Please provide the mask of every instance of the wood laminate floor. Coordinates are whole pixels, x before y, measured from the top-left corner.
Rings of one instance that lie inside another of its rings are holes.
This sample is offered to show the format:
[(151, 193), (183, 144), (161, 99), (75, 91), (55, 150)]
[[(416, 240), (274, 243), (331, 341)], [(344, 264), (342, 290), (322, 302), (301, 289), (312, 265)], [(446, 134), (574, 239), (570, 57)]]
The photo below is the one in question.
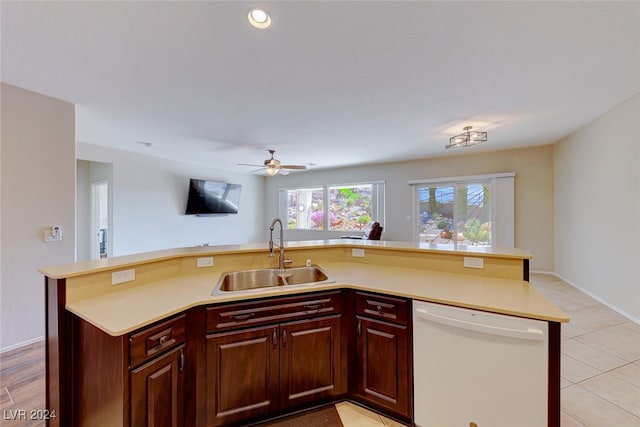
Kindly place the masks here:
[[(562, 406), (562, 427), (640, 427), (640, 326), (554, 276), (537, 274), (531, 274), (531, 283), (567, 313), (571, 318), (571, 322), (562, 326), (561, 392)], [(38, 410), (45, 410), (44, 387), (44, 343), (38, 342), (4, 353), (0, 355), (0, 426), (8, 427), (45, 426), (44, 422), (35, 418), (39, 415)], [(399, 427), (398, 423), (347, 402), (335, 404), (339, 422), (332, 411), (320, 411), (280, 421), (286, 423), (276, 427), (298, 426), (353, 427)]]

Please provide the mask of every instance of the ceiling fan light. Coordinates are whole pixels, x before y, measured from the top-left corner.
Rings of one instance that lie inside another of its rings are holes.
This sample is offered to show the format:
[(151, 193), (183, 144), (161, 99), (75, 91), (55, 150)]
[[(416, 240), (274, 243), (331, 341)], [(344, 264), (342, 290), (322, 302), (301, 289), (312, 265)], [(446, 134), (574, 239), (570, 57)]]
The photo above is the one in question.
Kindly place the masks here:
[(278, 169), (276, 167), (272, 167), (268, 166), (265, 170), (268, 175), (273, 176), (277, 174), (278, 173)]

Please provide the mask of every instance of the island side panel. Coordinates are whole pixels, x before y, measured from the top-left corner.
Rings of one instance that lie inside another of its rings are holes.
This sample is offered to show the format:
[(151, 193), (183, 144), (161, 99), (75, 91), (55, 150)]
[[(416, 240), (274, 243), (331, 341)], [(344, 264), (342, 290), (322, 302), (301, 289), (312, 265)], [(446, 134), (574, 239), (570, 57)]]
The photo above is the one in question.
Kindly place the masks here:
[(66, 280), (45, 277), (45, 328), (46, 332), (45, 347), (45, 386), (46, 394), (45, 401), (47, 409), (57, 416), (46, 421), (49, 427), (69, 426), (74, 425), (72, 404), (73, 382), (71, 357), (72, 329), (70, 314), (65, 310), (66, 298)]
[(73, 389), (74, 421), (73, 426), (82, 427), (130, 427), (130, 388), (129, 361), (129, 343), (128, 336), (111, 336), (80, 318), (72, 315), (73, 339)]
[(186, 338), (184, 374), (185, 381), (184, 422), (184, 426), (206, 426), (206, 421), (207, 410), (206, 381), (207, 377), (206, 372), (206, 311), (204, 306), (199, 306), (191, 309), (186, 312)]
[(548, 379), (548, 427), (561, 427), (561, 408), (560, 385), (561, 336), (561, 324), (557, 322), (549, 322), (549, 340)]

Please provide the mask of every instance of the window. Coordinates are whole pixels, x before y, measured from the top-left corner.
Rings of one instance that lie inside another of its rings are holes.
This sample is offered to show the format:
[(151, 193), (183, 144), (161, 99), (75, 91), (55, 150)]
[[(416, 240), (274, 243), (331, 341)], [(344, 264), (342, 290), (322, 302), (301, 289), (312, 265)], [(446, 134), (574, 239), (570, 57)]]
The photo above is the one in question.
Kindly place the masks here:
[(324, 227), (323, 213), (324, 215), (324, 190), (321, 188), (306, 188), (304, 189), (298, 189), (286, 190), (286, 216), (287, 228), (292, 229), (301, 229), (322, 230)]
[(378, 182), (365, 183), (333, 185), (327, 185), (320, 187), (285, 189), (280, 190), (280, 198), (281, 202), (280, 211), (281, 217), (286, 217), (288, 229), (343, 231), (356, 231), (363, 230), (372, 219), (384, 223), (384, 183)]
[(416, 238), (417, 242), (459, 245), (497, 246), (514, 247), (513, 224), (514, 209), (513, 204), (513, 182), (514, 174), (499, 174), (484, 176), (450, 178), (446, 179), (410, 181), (416, 188), (417, 227)]
[(419, 242), (449, 243), (454, 241), (469, 244), (491, 245), (492, 240), (491, 219), (491, 207), (490, 203), (491, 187), (488, 183), (462, 183), (464, 184), (418, 186), (419, 199)]

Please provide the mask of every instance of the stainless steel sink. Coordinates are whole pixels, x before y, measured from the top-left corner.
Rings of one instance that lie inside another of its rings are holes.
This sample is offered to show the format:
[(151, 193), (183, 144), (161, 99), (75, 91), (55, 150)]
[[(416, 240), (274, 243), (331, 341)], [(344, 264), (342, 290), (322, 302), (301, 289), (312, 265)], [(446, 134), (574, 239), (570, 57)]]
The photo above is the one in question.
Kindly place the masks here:
[(283, 272), (278, 269), (265, 269), (247, 270), (223, 273), (213, 290), (212, 295), (218, 295), (228, 292), (234, 292), (255, 290), (272, 287), (283, 286), (308, 285), (316, 284), (331, 283), (336, 281), (317, 265), (286, 268)]

